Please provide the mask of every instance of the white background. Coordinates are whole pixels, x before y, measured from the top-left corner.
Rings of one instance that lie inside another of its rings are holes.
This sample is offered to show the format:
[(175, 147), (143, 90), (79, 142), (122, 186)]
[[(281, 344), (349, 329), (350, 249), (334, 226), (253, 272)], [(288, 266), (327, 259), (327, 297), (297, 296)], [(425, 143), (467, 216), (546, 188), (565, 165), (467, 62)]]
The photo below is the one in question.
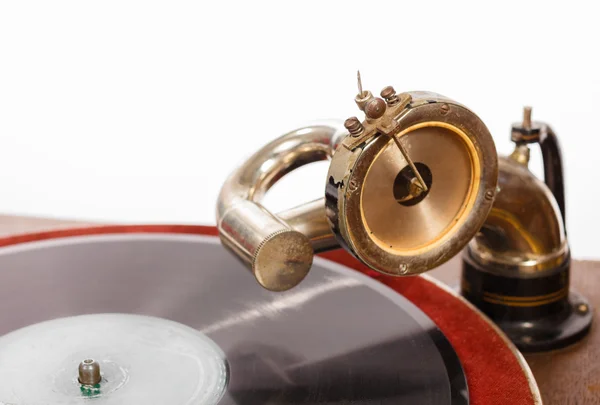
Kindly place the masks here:
[[(214, 223), (214, 203), (223, 180), (248, 155), (279, 134), (319, 118), (344, 118), (357, 113), (354, 103), (356, 69), (361, 68), (365, 86), (375, 93), (390, 83), (399, 91), (428, 90), (444, 94), (470, 107), (488, 124), (501, 154), (510, 153), (509, 131), (511, 122), (520, 120), (522, 105), (534, 105), (534, 118), (550, 122), (561, 137), (566, 167), (569, 236), (575, 257), (600, 257), (597, 234), (600, 226), (598, 189), (600, 132), (595, 125), (600, 107), (600, 12), (593, 2), (509, 2), (406, 1), (312, 2), (208, 1), (204, 2), (146, 1), (24, 1), (0, 2), (0, 212), (88, 220), (151, 223)], [(326, 165), (295, 174), (268, 197), (272, 208), (291, 206), (322, 194)], [(539, 175), (541, 162), (537, 154), (531, 165)]]

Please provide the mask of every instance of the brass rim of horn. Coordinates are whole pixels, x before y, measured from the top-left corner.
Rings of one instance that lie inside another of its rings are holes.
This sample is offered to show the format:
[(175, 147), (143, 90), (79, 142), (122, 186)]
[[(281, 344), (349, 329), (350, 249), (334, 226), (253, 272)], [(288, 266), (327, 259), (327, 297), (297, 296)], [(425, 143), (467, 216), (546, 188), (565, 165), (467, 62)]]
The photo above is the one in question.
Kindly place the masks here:
[[(481, 120), (467, 108), (447, 98), (430, 92), (400, 93), (381, 114), (381, 102), (375, 103), (377, 119), (367, 117), (363, 125), (358, 121), (356, 134), (351, 134), (339, 124), (327, 122), (295, 130), (271, 142), (256, 153), (231, 175), (222, 188), (217, 205), (217, 224), (222, 242), (250, 268), (259, 283), (268, 290), (281, 291), (297, 285), (309, 271), (314, 253), (337, 248), (341, 245), (374, 270), (392, 275), (409, 275), (423, 272), (439, 265), (458, 253), (477, 232), (489, 213), (495, 195), (498, 170), (496, 150), (491, 135)], [(260, 199), (273, 183), (300, 165), (331, 158), (324, 198), (275, 215), (260, 204)], [(380, 198), (393, 213), (376, 213)], [(403, 160), (407, 153), (413, 153), (419, 161)], [(393, 126), (396, 139), (384, 130)], [(391, 179), (395, 176), (399, 178), (398, 188)], [(390, 238), (399, 243), (389, 248)], [(394, 217), (386, 225), (386, 214)], [(385, 164), (389, 157), (394, 164)]]

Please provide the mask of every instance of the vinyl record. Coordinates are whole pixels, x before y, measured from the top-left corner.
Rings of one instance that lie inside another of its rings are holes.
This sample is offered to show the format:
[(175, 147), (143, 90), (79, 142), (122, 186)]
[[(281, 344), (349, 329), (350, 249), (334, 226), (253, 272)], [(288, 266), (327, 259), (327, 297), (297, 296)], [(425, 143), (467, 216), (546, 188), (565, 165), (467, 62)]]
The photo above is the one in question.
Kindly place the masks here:
[[(96, 392), (96, 404), (164, 404), (167, 397), (171, 405), (199, 403), (199, 383), (203, 371), (224, 372), (225, 380), (215, 379), (201, 387), (224, 391), (205, 395), (225, 405), (276, 404), (469, 404), (466, 378), (457, 355), (443, 333), (419, 308), (388, 287), (360, 273), (324, 259), (317, 259), (309, 275), (297, 288), (283, 293), (268, 292), (259, 286), (249, 272), (211, 236), (160, 234), (121, 234), (75, 237), (21, 244), (0, 249), (0, 336), (0, 375), (12, 375), (11, 389), (0, 389), (0, 403), (19, 405), (46, 404), (51, 392), (53, 404), (84, 404), (89, 398), (78, 388), (76, 360), (94, 351), (94, 356), (111, 356), (116, 371), (128, 374), (114, 390)], [(208, 369), (181, 360), (180, 354), (203, 353), (208, 346), (215, 365)], [(28, 343), (22, 354), (15, 355), (15, 345)], [(27, 401), (14, 393), (21, 389), (28, 394)], [(219, 353), (223, 354), (225, 367), (220, 367)], [(104, 379), (108, 379), (111, 369), (104, 368)], [(32, 373), (37, 364), (44, 372)], [(101, 366), (109, 360), (99, 358)]]

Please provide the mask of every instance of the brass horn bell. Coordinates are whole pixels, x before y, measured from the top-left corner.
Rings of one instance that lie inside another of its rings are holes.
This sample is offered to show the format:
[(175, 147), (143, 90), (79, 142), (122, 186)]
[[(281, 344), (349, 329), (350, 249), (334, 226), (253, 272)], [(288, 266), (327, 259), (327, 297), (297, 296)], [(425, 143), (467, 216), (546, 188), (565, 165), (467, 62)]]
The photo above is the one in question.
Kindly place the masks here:
[[(396, 276), (419, 274), (438, 266), (460, 252), (480, 229), (492, 208), (498, 175), (498, 161), (492, 137), (483, 122), (468, 108), (444, 96), (427, 92), (396, 93), (391, 87), (386, 87), (379, 98), (360, 88), (355, 100), (365, 119), (361, 122), (356, 116), (346, 120), (345, 125), (325, 123), (295, 130), (271, 142), (253, 155), (227, 179), (220, 193), (217, 208), (217, 225), (222, 242), (251, 269), (258, 282), (268, 290), (281, 291), (294, 287), (304, 278), (311, 266), (314, 254), (341, 246), (373, 270)], [(323, 179), (324, 197), (282, 213), (272, 213), (260, 204), (262, 196), (281, 177), (302, 165), (325, 159), (331, 160), (327, 177)]]

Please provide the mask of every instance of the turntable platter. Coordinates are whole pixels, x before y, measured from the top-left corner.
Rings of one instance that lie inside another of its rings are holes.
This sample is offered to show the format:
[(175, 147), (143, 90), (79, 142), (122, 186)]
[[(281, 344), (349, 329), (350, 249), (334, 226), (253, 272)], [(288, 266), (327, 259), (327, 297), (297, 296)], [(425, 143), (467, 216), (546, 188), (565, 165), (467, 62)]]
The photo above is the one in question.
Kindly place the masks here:
[[(140, 333), (146, 337), (164, 333), (165, 322), (177, 330), (190, 332), (183, 346), (198, 349), (198, 339), (211, 342), (216, 353), (222, 353), (225, 361), (225, 390), (219, 404), (386, 404), (539, 404), (539, 394), (528, 368), (508, 341), (482, 316), (462, 300), (421, 277), (399, 279), (378, 274), (378, 281), (360, 272), (369, 272), (343, 251), (327, 253), (329, 260), (317, 259), (313, 270), (297, 288), (280, 294), (267, 291), (213, 238), (215, 228), (190, 226), (117, 226), (66, 230), (0, 239), (0, 350), (0, 375), (15, 362), (24, 370), (41, 363), (55, 381), (78, 387), (76, 361), (94, 355), (101, 367), (107, 360), (99, 349), (119, 348), (119, 319), (152, 317), (154, 332)], [(159, 370), (149, 378), (131, 368), (127, 384), (170, 397), (174, 378), (179, 380), (176, 387), (205, 383), (196, 373), (167, 359), (165, 370), (176, 369), (163, 379)], [(29, 391), (27, 402), (0, 384), (0, 404), (23, 405), (60, 404), (47, 398), (48, 386), (40, 385), (45, 379), (38, 376), (35, 381), (22, 381)], [(12, 335), (34, 330), (49, 324), (48, 333), (28, 335), (38, 345), (35, 356), (18, 356), (2, 350)], [(85, 336), (71, 344), (60, 344), (61, 322), (67, 322)], [(96, 392), (95, 403), (120, 404), (114, 390)], [(180, 392), (169, 404), (196, 404), (194, 397)], [(135, 321), (125, 325), (127, 340), (153, 342), (130, 330)], [(124, 403), (165, 404), (164, 400), (153, 401), (135, 394)], [(81, 391), (64, 400), (69, 404), (87, 403)], [(143, 343), (136, 348), (140, 358), (156, 359)], [(154, 361), (138, 363), (146, 370), (160, 369)], [(120, 364), (135, 365), (128, 350)], [(89, 318), (109, 316), (94, 326)], [(103, 330), (92, 339), (87, 334), (95, 328)], [(102, 377), (110, 376), (111, 368), (102, 367)], [(35, 392), (41, 393), (38, 401), (30, 400)]]
[[(0, 337), (0, 396), (2, 404), (42, 404), (64, 405), (78, 403), (93, 399), (96, 405), (139, 404), (198, 404), (213, 405), (218, 404), (225, 390), (227, 379), (227, 364), (223, 353), (209, 338), (190, 327), (160, 318), (127, 314), (91, 314), (51, 320), (23, 328)], [(94, 378), (91, 372), (94, 368), (98, 370), (97, 381), (85, 380)], [(82, 376), (78, 374), (82, 366)]]

